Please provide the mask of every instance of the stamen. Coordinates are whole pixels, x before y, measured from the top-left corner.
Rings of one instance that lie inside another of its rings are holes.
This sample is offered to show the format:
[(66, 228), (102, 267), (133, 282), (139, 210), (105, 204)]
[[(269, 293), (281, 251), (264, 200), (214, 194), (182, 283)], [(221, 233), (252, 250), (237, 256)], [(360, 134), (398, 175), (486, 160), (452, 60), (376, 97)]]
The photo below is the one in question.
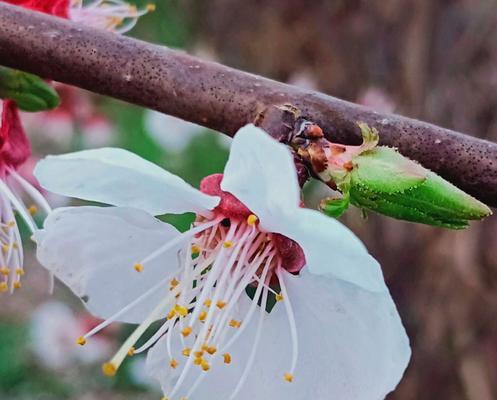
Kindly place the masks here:
[(183, 336), (184, 337), (188, 337), (191, 333), (193, 329), (191, 329), (193, 328), (189, 326), (184, 328), (183, 329), (181, 332)]
[(225, 364), (230, 364), (232, 360), (231, 355), (228, 353), (224, 353), (223, 355), (223, 359)]
[[(10, 168), (9, 173), (21, 186), (26, 192), (43, 210), (47, 214), (51, 213), (52, 209), (51, 207), (43, 195), (32, 185), (25, 179), (17, 173), (14, 169)], [(36, 205), (31, 206), (36, 208)]]
[(0, 190), (7, 198), (13, 206), (18, 212), (19, 214), (26, 223), (32, 233), (36, 230), (36, 226), (33, 221), (31, 216), (24, 205), (20, 201), (13, 193), (3, 180), (0, 179)]
[(135, 351), (136, 351), (135, 347), (131, 347), (128, 351), (128, 353), (127, 353), (129, 357), (131, 357), (135, 355)]
[(124, 314), (132, 308), (140, 303), (153, 293), (160, 288), (169, 280), (171, 276), (175, 275), (180, 270), (178, 270), (164, 279), (141, 295), (136, 299), (132, 302), (127, 305), (122, 309), (101, 323), (84, 335), (84, 338), (87, 339), (100, 331), (115, 321)]
[(223, 309), (226, 305), (227, 303), (223, 301), (220, 300), (216, 302), (216, 306), (220, 309)]
[(284, 376), (284, 380), (290, 383), (293, 382), (294, 378), (294, 376), (293, 375), (289, 373), (285, 373)]
[(275, 300), (279, 302), (284, 300), (284, 296), (280, 293), (275, 296)]
[(105, 376), (112, 377), (116, 375), (118, 367), (112, 363), (111, 362), (107, 362), (102, 365), (102, 371)]
[(178, 364), (177, 360), (173, 359), (171, 359), (170, 364), (171, 368), (176, 369), (178, 365)]
[(125, 341), (121, 346), (119, 350), (109, 362), (104, 364), (103, 371), (107, 376), (106, 370), (107, 372), (111, 371), (112, 366), (116, 371), (124, 360), (129, 350), (144, 333), (153, 322), (159, 317), (163, 310), (173, 299), (175, 294), (176, 289), (168, 295), (163, 301), (158, 304), (156, 308), (153, 309), (149, 315), (133, 332)]
[(247, 224), (250, 226), (254, 226), (258, 220), (258, 217), (256, 215), (252, 214), (247, 218)]
[(161, 246), (154, 251), (142, 260), (139, 264), (145, 265), (152, 260), (156, 258), (165, 252), (178, 245), (201, 232), (206, 230), (220, 222), (222, 218), (219, 218), (191, 229), (177, 236), (177, 237)]
[(202, 359), (201, 363), (201, 367), (204, 372), (205, 372), (209, 371), (210, 367), (209, 363), (203, 359)]
[(86, 340), (83, 336), (81, 336), (77, 339), (76, 343), (81, 346), (84, 346), (85, 345), (87, 341)]
[(282, 293), (283, 297), (287, 299), (284, 302), (285, 306), (290, 327), (290, 331), (292, 343), (292, 355), (291, 368), (289, 373), (285, 374), (285, 378), (287, 375), (291, 375), (293, 381), (293, 374), (295, 370), (297, 362), (298, 356), (298, 340), (296, 324), (294, 315), (290, 300), (289, 299), (284, 280), (283, 271), (281, 267), (281, 261), (276, 270), (276, 274), (278, 278)]
[(245, 382), (255, 359), (255, 357), (258, 347), (263, 328), (264, 321), (266, 313), (265, 309), (267, 304), (268, 292), (266, 288), (263, 291), (261, 303), (260, 308), (258, 325), (255, 336), (253, 346), (246, 365), (241, 377), (235, 389), (231, 395), (229, 399), (234, 400)]
[(235, 328), (240, 328), (241, 324), (241, 321), (239, 321), (232, 319), (231, 321), (230, 319), (229, 325), (230, 327)]
[(186, 357), (189, 357), (191, 353), (191, 349), (189, 348), (185, 348), (182, 350), (182, 354)]
[(229, 248), (233, 247), (233, 242), (231, 241), (226, 241), (223, 243), (223, 247), (228, 249)]
[(134, 267), (134, 269), (138, 272), (142, 272), (144, 268), (143, 264), (141, 263), (135, 263), (133, 267)]
[(188, 310), (186, 307), (176, 304), (174, 307), (174, 312), (180, 316), (185, 317), (187, 314), (188, 316)]

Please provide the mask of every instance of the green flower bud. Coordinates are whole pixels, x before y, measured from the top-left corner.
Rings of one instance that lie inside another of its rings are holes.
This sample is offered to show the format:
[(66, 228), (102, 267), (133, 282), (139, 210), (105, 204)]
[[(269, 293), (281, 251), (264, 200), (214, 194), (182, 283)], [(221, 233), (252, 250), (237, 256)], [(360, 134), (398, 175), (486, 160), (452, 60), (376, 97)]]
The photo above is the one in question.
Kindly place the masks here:
[[(492, 214), (491, 210), (484, 204), (456, 187), (433, 172), (402, 155), (392, 148), (381, 146), (377, 146), (362, 152), (358, 152), (351, 157), (348, 173), (343, 177), (335, 173), (335, 182), (344, 195), (342, 199), (324, 199), (321, 205), (322, 211), (331, 216), (336, 216), (342, 206), (343, 211), (347, 207), (340, 203), (349, 200), (354, 205), (362, 209), (376, 212), (399, 219), (453, 229), (461, 229), (468, 226), (468, 221), (481, 219)], [(364, 124), (360, 124), (366, 142), (375, 136), (374, 131)]]
[(42, 79), (34, 75), (4, 67), (0, 67), (0, 98), (14, 100), (19, 108), (24, 111), (34, 112), (52, 109), (57, 107), (60, 103), (60, 99), (54, 88)]

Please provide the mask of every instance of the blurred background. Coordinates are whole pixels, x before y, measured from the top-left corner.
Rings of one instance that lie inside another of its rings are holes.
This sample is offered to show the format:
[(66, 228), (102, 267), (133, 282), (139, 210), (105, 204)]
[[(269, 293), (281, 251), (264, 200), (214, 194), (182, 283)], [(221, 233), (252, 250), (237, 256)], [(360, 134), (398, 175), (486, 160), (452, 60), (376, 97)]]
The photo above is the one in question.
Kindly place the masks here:
[[(155, 12), (142, 18), (131, 34), (141, 39), (183, 49), (198, 56), (297, 85), (314, 89), (385, 112), (396, 112), (497, 142), (497, 0), (318, 0), (254, 1), (228, 0), (159, 0)], [(491, 400), (497, 398), (497, 218), (493, 217), (459, 232), (421, 226), (372, 215), (365, 219), (354, 209), (343, 218), (381, 262), (388, 283), (414, 347), (412, 361), (401, 384), (388, 400)], [(132, 357), (113, 381), (100, 375), (100, 364), (118, 345), (130, 327), (111, 326), (90, 347), (78, 348), (73, 341), (96, 323), (59, 283), (53, 296), (48, 295), (48, 276), (35, 262), (32, 247), (27, 246), (27, 275), (21, 290), (13, 296), (2, 295), (0, 311), (0, 399), (76, 399), (80, 400), (157, 399), (159, 395), (154, 386), (143, 374), (143, 359)], [(214, 132), (126, 104), (60, 85), (64, 105), (56, 111), (23, 116), (37, 156), (108, 145), (125, 147), (178, 174), (196, 186), (204, 175), (222, 170), (228, 154), (229, 139)], [(312, 206), (325, 189), (312, 182), (306, 189), (306, 202)], [(182, 229), (188, 226), (192, 216), (165, 217)], [(47, 195), (55, 206), (67, 204), (67, 200)], [(29, 176), (36, 157), (26, 165), (25, 176)]]

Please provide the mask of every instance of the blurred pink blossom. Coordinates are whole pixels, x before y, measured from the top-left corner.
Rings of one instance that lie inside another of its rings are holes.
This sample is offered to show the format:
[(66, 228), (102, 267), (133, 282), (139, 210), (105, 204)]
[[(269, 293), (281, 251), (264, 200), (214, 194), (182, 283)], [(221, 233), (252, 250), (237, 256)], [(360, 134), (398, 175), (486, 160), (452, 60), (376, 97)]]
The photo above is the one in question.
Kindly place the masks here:
[(357, 103), (370, 108), (378, 112), (387, 113), (392, 113), (396, 110), (396, 105), (392, 98), (383, 90), (377, 87), (369, 87), (360, 94), (357, 99)]
[(32, 350), (41, 364), (50, 369), (61, 369), (74, 364), (91, 364), (103, 360), (111, 354), (112, 342), (109, 337), (101, 336), (94, 338), (83, 347), (76, 344), (77, 338), (90, 327), (96, 324), (94, 320), (90, 321), (86, 316), (75, 315), (68, 306), (59, 302), (51, 301), (41, 305), (33, 314), (31, 320), (31, 346)]

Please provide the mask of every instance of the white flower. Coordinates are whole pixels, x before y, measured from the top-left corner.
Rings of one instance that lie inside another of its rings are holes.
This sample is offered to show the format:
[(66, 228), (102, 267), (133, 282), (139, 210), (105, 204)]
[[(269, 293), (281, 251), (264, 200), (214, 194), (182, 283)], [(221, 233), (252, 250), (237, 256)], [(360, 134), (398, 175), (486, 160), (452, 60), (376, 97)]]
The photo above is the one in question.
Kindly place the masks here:
[(139, 18), (147, 13), (155, 10), (155, 6), (151, 3), (142, 9), (137, 9), (137, 7), (129, 4), (122, 0), (72, 0), (69, 10), (69, 19), (82, 24), (101, 29), (112, 31), (118, 33), (125, 33), (132, 29), (136, 24)]
[[(0, 293), (8, 292), (12, 293), (15, 290), (21, 288), (21, 278), (24, 274), (24, 257), (22, 239), (16, 216), (23, 222), (30, 232), (34, 232), (37, 228), (34, 216), (40, 208), (46, 213), (52, 212), (47, 202), (37, 189), (22, 176), (18, 171), (25, 162), (29, 160), (31, 153), (29, 142), (22, 127), (17, 108), (13, 100), (2, 100), (0, 104)], [(22, 200), (26, 195), (36, 203), (29, 206)]]
[[(84, 336), (86, 340), (103, 327), (116, 320), (140, 324), (113, 358), (104, 365), (104, 372), (113, 375), (129, 351), (138, 353), (150, 348), (147, 365), (150, 374), (158, 378), (167, 399), (273, 399), (335, 399), (346, 400), (381, 399), (397, 385), (411, 356), (408, 340), (377, 263), (354, 234), (338, 222), (315, 211), (300, 207), (300, 193), (291, 152), (252, 124), (237, 132), (224, 174), (205, 177), (199, 192), (177, 177), (124, 150), (108, 148), (49, 157), (39, 163), (35, 173), (41, 184), (49, 190), (65, 195), (112, 204), (119, 207), (81, 207), (60, 209), (47, 218), (44, 229), (35, 234), (40, 262), (70, 287), (86, 304), (89, 311), (107, 320)], [(196, 212), (197, 218), (193, 228), (183, 234), (149, 214)], [(156, 320), (162, 321), (157, 331), (138, 349), (133, 348), (142, 333)]]

